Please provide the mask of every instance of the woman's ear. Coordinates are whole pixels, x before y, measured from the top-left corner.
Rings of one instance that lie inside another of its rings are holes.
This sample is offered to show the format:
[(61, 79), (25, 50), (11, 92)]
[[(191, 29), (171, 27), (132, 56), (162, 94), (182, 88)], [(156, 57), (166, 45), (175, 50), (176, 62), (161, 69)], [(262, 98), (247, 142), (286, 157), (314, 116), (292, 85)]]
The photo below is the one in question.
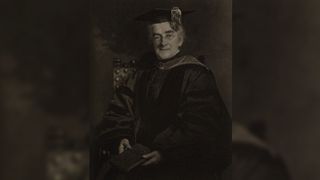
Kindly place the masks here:
[(182, 46), (184, 42), (184, 37), (183, 32), (179, 31), (178, 33), (179, 47), (183, 47)]

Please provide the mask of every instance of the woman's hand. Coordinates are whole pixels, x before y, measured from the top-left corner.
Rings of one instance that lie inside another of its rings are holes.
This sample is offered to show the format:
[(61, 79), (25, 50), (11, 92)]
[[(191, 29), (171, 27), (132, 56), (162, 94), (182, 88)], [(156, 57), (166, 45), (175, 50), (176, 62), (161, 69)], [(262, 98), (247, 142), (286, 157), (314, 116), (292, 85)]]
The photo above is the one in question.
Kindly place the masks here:
[(142, 164), (142, 166), (155, 165), (159, 163), (160, 163), (160, 162), (162, 159), (162, 157), (159, 151), (153, 151), (150, 153), (146, 154), (142, 156), (144, 158), (148, 160)]
[(118, 152), (119, 154), (123, 153), (126, 149), (131, 149), (131, 146), (129, 140), (125, 138), (126, 139), (123, 139), (121, 140), (118, 148)]

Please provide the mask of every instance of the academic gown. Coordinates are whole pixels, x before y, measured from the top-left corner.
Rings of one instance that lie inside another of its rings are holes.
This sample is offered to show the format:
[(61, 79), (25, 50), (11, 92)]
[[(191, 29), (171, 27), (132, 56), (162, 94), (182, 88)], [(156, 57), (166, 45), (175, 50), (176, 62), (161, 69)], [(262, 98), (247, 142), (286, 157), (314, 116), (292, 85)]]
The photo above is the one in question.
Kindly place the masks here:
[(152, 53), (143, 58), (137, 67), (137, 73), (127, 87), (119, 88), (119, 91), (115, 93), (115, 97), (109, 107), (102, 122), (97, 129), (97, 141), (103, 148), (107, 148), (111, 151), (116, 152), (120, 140), (127, 137), (131, 144), (139, 143), (147, 146), (153, 150), (158, 150), (162, 156), (162, 160), (159, 164), (145, 167), (140, 166), (128, 173), (126, 179), (134, 180), (138, 179), (163, 180), (187, 179), (210, 180), (219, 179), (219, 174), (225, 167), (231, 163), (231, 120), (226, 108), (219, 94), (213, 73), (207, 67), (192, 56), (183, 55), (179, 54), (173, 58), (166, 61), (158, 61)]

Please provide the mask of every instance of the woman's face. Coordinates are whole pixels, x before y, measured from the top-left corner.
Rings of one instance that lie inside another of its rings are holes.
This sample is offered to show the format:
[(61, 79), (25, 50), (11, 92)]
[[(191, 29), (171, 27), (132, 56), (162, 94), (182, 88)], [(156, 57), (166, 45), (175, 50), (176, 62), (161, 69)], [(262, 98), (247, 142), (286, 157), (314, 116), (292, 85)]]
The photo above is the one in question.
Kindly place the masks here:
[(163, 60), (171, 58), (177, 54), (180, 50), (178, 49), (182, 46), (183, 42), (183, 38), (181, 30), (177, 32), (173, 29), (171, 27), (169, 22), (164, 22), (160, 23), (152, 24), (150, 30), (151, 28), (151, 36), (154, 50), (157, 56), (160, 60)]

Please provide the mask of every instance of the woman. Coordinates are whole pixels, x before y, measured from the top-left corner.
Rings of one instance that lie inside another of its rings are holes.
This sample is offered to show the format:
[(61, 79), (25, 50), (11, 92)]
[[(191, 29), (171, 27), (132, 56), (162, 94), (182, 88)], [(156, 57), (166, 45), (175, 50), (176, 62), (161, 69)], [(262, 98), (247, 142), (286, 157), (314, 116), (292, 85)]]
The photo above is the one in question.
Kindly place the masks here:
[(206, 179), (210, 180), (219, 179), (219, 173), (231, 162), (231, 121), (217, 88), (213, 74), (208, 68), (194, 57), (181, 52), (181, 48), (184, 42), (185, 33), (181, 21), (181, 16), (190, 12), (182, 12), (179, 8), (175, 7), (170, 10), (162, 9), (156, 9), (139, 16), (135, 20), (147, 21), (154, 52), (146, 54), (137, 65), (137, 71), (131, 82), (131, 86), (119, 88), (103, 119), (102, 123), (97, 127), (97, 141), (99, 145), (111, 153), (120, 154), (137, 143), (141, 144), (150, 148), (151, 152), (143, 155), (144, 163), (126, 174), (126, 179), (149, 179), (156, 180), (185, 179)]

